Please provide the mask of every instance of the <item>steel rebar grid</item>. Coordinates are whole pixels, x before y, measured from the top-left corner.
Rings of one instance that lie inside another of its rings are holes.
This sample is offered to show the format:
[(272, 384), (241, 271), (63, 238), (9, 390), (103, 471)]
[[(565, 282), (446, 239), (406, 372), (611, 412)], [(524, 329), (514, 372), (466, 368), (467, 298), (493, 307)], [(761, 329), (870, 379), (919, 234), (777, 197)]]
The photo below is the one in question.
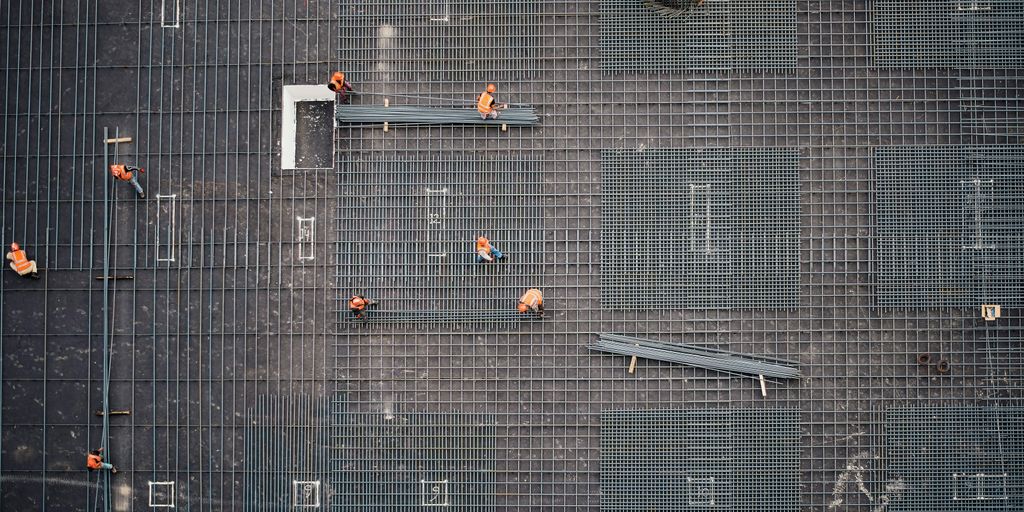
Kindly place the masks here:
[[(340, 33), (335, 3), (189, 1), (182, 30), (158, 28), (151, 2), (131, 1), (121, 10), (96, 2), (63, 2), (49, 17), (26, 1), (5, 2), (5, 163), (2, 209), (5, 240), (25, 240), (45, 268), (43, 290), (4, 275), (4, 508), (44, 510), (74, 492), (73, 504), (85, 501), (86, 488), (63, 486), (57, 479), (80, 478), (83, 425), (95, 400), (96, 371), (89, 363), (76, 367), (60, 358), (98, 337), (94, 304), (73, 297), (101, 286), (90, 272), (97, 264), (99, 212), (90, 169), (98, 156), (96, 124), (132, 128), (140, 141), (133, 150), (160, 192), (195, 191), (180, 200), (182, 227), (179, 268), (155, 264), (155, 209), (139, 217), (125, 201), (118, 218), (137, 218), (141, 229), (115, 232), (111, 250), (123, 258), (115, 267), (139, 269), (136, 282), (117, 284), (125, 301), (115, 318), (114, 344), (131, 364), (114, 364), (112, 391), (141, 388), (131, 405), (142, 412), (113, 429), (142, 435), (117, 453), (152, 480), (178, 479), (194, 510), (240, 507), (236, 461), (245, 445), (232, 415), (253, 404), (257, 393), (322, 388), (323, 334), (333, 320), (332, 255), (299, 264), (287, 252), (298, 236), (286, 221), (317, 203), (323, 221), (333, 212), (334, 177), (276, 171), (275, 134), (280, 83), (322, 83), (325, 69), (351, 68), (360, 93), (405, 93), (435, 98), (471, 98), (487, 80), (501, 81), (503, 100), (530, 102), (546, 115), (544, 127), (510, 136), (453, 128), (339, 131), (338, 149), (391, 155), (487, 151), (542, 155), (544, 234), (540, 276), (552, 307), (553, 320), (480, 333), (464, 326), (381, 325), (337, 336), (338, 375), (356, 410), (380, 410), (383, 397), (411, 409), (471, 409), (498, 417), (497, 503), (520, 509), (559, 510), (596, 509), (600, 504), (598, 415), (607, 408), (792, 406), (800, 409), (802, 506), (809, 509), (877, 507), (882, 481), (874, 458), (882, 450), (877, 404), (1021, 404), (1020, 368), (992, 356), (1020, 348), (1020, 310), (1009, 307), (995, 324), (982, 324), (974, 307), (879, 308), (874, 304), (878, 259), (874, 146), (966, 145), (1019, 143), (1018, 68), (876, 68), (871, 4), (841, 1), (796, 2), (796, 65), (787, 71), (654, 72), (612, 76), (601, 73), (599, 6), (592, 2), (541, 2), (534, 5), (534, 61), (522, 66), (464, 67), (463, 81), (423, 60), (393, 66), (395, 79), (359, 74), (357, 66), (375, 71), (377, 39), (365, 39), (369, 52), (328, 58), (323, 41)], [(797, 147), (800, 182), (800, 296), (795, 308), (606, 311), (600, 307), (600, 149)], [(751, 383), (658, 364), (643, 364), (631, 378), (619, 362), (596, 362), (583, 348), (594, 332), (613, 330), (799, 359), (808, 376), (795, 387), (774, 389), (765, 400)], [(914, 362), (921, 352), (953, 361), (949, 375)], [(133, 506), (145, 503), (145, 480), (128, 485)], [(469, 55), (493, 55), (489, 44), (458, 44)], [(862, 468), (871, 498), (856, 488), (856, 472)], [(32, 449), (25, 460), (12, 456), (11, 445)], [(27, 324), (26, 310), (42, 312), (41, 324)], [(198, 388), (214, 393), (208, 413)], [(334, 242), (322, 222), (316, 236)]]

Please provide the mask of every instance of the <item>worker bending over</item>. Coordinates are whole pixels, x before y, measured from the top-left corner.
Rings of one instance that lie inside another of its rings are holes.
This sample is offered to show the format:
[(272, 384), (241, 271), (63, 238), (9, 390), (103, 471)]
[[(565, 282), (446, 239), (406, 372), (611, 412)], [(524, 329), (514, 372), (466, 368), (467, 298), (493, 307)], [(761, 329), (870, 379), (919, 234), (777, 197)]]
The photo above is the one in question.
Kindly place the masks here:
[(518, 311), (522, 313), (526, 313), (531, 311), (538, 314), (538, 316), (543, 317), (544, 315), (543, 299), (541, 291), (538, 289), (533, 288), (526, 291), (519, 300), (518, 307)]
[(351, 102), (350, 92), (354, 91), (352, 84), (346, 80), (346, 75), (342, 72), (334, 72), (330, 80), (327, 85), (329, 89), (333, 91), (339, 95), (338, 101), (342, 103), (347, 104)]
[(110, 165), (110, 173), (117, 179), (130, 182), (134, 187), (138, 193), (140, 198), (144, 198), (145, 194), (134, 173), (137, 172), (144, 173), (144, 169), (137, 167), (120, 164)]
[(101, 454), (104, 448), (101, 447), (89, 452), (87, 456), (87, 467), (90, 471), (97, 470), (110, 470), (112, 474), (116, 474), (118, 471), (116, 467), (109, 463), (103, 462), (103, 458)]
[(505, 255), (496, 247), (492, 245), (486, 237), (481, 236), (476, 241), (476, 263), (487, 262), (494, 262), (505, 259)]
[(507, 104), (503, 104), (497, 103), (493, 95), (497, 89), (494, 83), (486, 85), (486, 91), (481, 94), (478, 98), (477, 104), (477, 108), (483, 120), (489, 119), (497, 119), (499, 115), (499, 110), (507, 108)]
[(6, 255), (6, 259), (11, 260), (10, 267), (21, 276), (39, 279), (36, 261), (28, 259), (24, 250), (21, 250), (19, 245), (15, 242), (10, 244), (10, 251)]
[(377, 304), (376, 302), (361, 295), (353, 295), (349, 301), (349, 306), (350, 310), (356, 319), (364, 319), (366, 310), (369, 306), (373, 306)]

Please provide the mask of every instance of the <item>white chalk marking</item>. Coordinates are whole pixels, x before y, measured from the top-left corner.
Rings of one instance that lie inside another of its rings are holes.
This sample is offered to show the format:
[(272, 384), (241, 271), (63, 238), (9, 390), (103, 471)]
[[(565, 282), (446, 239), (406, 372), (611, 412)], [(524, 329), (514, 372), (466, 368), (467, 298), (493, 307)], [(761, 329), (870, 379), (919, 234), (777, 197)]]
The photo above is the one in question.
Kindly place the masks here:
[(149, 496), (148, 503), (150, 508), (175, 508), (175, 481), (148, 481), (148, 488)]
[(176, 194), (171, 195), (156, 195), (157, 205), (156, 256), (158, 262), (174, 262), (176, 257), (177, 242), (179, 234), (176, 228), (177, 210)]

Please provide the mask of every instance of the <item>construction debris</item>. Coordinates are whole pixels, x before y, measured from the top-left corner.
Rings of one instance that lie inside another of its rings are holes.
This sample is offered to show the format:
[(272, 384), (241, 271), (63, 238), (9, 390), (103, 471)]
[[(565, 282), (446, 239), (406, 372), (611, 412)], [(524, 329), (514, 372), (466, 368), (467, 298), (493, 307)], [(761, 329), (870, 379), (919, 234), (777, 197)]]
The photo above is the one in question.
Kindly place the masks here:
[(740, 353), (686, 345), (672, 345), (651, 340), (601, 332), (597, 341), (588, 347), (593, 350), (629, 356), (634, 356), (704, 368), (734, 374), (750, 375), (755, 377), (796, 378), (801, 375), (799, 369), (794, 367), (794, 362), (771, 358), (760, 357), (756, 359), (749, 355)]

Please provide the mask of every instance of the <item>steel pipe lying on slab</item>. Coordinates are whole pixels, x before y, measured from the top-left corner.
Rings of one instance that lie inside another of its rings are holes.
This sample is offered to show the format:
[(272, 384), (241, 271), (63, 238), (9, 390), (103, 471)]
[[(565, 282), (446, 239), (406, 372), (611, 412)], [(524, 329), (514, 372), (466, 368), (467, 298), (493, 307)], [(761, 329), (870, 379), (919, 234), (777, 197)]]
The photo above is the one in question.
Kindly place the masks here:
[(365, 105), (338, 105), (336, 109), (336, 118), (339, 123), (360, 124), (380, 124), (385, 122), (397, 124), (441, 124), (486, 125), (500, 126), (504, 124), (511, 126), (528, 126), (537, 124), (539, 120), (534, 109), (526, 107), (501, 109), (498, 119), (481, 119), (480, 114), (476, 109), (454, 108), (441, 108), (410, 105), (385, 106)]
[(800, 369), (786, 365), (796, 363), (772, 358), (763, 358), (756, 359), (749, 355), (733, 352), (687, 345), (675, 345), (663, 343), (652, 340), (621, 335), (602, 333), (597, 340), (588, 347), (593, 350), (629, 356), (634, 356), (697, 367), (729, 373), (779, 378), (796, 378), (801, 376)]

